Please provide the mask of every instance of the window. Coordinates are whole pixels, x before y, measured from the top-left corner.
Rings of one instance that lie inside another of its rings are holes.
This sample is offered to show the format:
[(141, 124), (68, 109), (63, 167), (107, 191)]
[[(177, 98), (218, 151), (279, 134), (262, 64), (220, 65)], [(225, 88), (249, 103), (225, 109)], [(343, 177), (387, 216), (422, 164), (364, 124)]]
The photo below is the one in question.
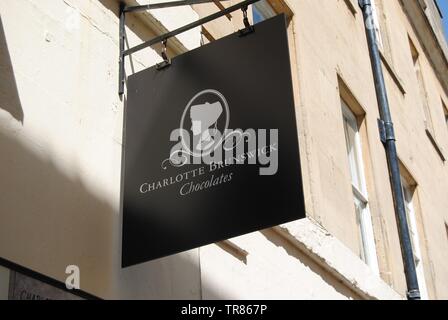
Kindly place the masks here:
[(424, 118), (426, 129), (434, 136), (433, 124), (427, 98), (427, 93), (426, 88), (423, 77), (421, 66), (420, 56), (414, 44), (410, 38), (408, 38), (414, 67), (414, 71), (416, 75), (418, 83), (420, 93), (420, 97), (423, 110), (424, 114)]
[(352, 186), (357, 223), (359, 232), (360, 248), (359, 257), (366, 262), (376, 274), (379, 274), (378, 262), (377, 260), (372, 221), (370, 212), (363, 161), (361, 142), (357, 118), (354, 113), (350, 110), (345, 101), (341, 97), (342, 110), (348, 160), (352, 183)]
[(424, 271), (423, 266), (423, 261), (421, 249), (420, 244), (420, 239), (418, 231), (416, 215), (415, 208), (413, 203), (413, 199), (415, 191), (415, 186), (413, 186), (406, 180), (402, 177), (403, 194), (407, 216), (408, 227), (410, 233), (411, 241), (416, 269), (418, 282), (421, 295), (422, 299), (426, 300), (428, 299), (428, 295)]
[(439, 146), (438, 142), (434, 128), (434, 124), (428, 100), (428, 94), (425, 83), (422, 70), (422, 60), (420, 59), (420, 55), (410, 37), (408, 35), (409, 44), (414, 67), (414, 71), (416, 75), (420, 100), (423, 111), (425, 130), (426, 134), (437, 153), (442, 161), (442, 162), (446, 162), (446, 158), (443, 149)]
[(263, 0), (253, 4), (252, 8), (253, 14), (253, 20), (254, 24), (263, 21), (276, 15), (276, 13), (267, 0)]

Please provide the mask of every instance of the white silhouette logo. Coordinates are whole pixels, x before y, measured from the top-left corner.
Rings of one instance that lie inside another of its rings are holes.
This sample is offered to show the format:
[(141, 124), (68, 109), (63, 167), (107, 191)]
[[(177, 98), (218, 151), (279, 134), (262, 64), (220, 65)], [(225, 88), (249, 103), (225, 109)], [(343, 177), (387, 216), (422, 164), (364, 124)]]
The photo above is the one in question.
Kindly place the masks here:
[(188, 164), (206, 164), (212, 167), (216, 165), (251, 164), (257, 164), (268, 167), (260, 168), (260, 175), (275, 175), (278, 168), (278, 129), (248, 129), (244, 131), (240, 129), (229, 129), (230, 113), (229, 105), (224, 95), (214, 89), (208, 89), (200, 92), (191, 99), (184, 110), (178, 129), (173, 130), (170, 136), (170, 141), (178, 143), (171, 149), (170, 156), (162, 162), (162, 167), (165, 171), (169, 165), (176, 167), (181, 167)]
[(195, 136), (200, 136), (199, 141), (195, 148), (196, 151), (206, 151), (214, 145), (214, 141), (211, 137), (209, 130), (210, 126), (213, 125), (216, 127), (212, 130), (217, 130), (216, 123), (218, 119), (222, 112), (222, 106), (220, 102), (216, 102), (210, 105), (208, 102), (206, 104), (193, 106), (190, 111), (190, 115), (192, 122), (192, 126), (191, 130)]
[[(180, 124), (183, 146), (187, 153), (195, 157), (199, 157), (208, 155), (216, 149), (222, 142), (222, 133), (228, 129), (230, 114), (228, 103), (224, 96), (216, 90), (209, 89), (200, 92), (193, 97), (187, 105), (182, 116)], [(190, 146), (186, 143), (190, 141), (189, 132), (187, 137), (184, 133), (188, 132), (186, 123), (189, 119), (191, 123), (190, 129), (193, 135), (193, 146), (190, 151)], [(222, 131), (218, 127), (218, 119), (225, 117)], [(189, 117), (187, 119), (187, 113)]]

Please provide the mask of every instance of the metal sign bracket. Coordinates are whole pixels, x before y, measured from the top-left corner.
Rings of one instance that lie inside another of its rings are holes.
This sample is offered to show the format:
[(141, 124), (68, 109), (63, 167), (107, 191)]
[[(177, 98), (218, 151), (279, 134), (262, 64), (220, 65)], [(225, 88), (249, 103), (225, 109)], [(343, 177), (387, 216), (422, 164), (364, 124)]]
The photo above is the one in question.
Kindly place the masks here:
[(183, 0), (136, 6), (128, 6), (123, 2), (120, 3), (119, 14), (120, 23), (119, 24), (119, 48), (120, 52), (119, 59), (119, 96), (123, 95), (125, 86), (125, 57), (134, 53), (161, 42), (164, 46), (162, 54), (164, 61), (156, 66), (159, 70), (168, 67), (171, 63), (167, 56), (166, 49), (166, 41), (171, 38), (179, 34), (224, 16), (228, 16), (232, 12), (242, 9), (244, 14), (244, 23), (246, 28), (240, 31), (241, 36), (246, 35), (254, 31), (254, 27), (250, 25), (247, 15), (247, 10), (248, 6), (261, 0), (245, 0), (232, 6), (220, 10), (220, 11), (179, 28), (156, 37), (132, 48), (125, 49), (126, 37), (125, 26), (126, 28), (126, 22), (125, 18), (127, 13), (146, 11), (153, 9), (157, 9), (175, 7), (189, 5), (208, 3), (212, 2), (216, 3), (229, 0)]

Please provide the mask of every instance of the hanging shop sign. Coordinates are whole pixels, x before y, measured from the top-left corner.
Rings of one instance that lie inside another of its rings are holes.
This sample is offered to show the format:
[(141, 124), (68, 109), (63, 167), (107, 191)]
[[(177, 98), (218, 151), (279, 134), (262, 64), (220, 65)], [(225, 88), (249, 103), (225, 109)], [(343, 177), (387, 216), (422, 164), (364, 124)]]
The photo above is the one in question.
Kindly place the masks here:
[(296, 122), (285, 17), (280, 15), (255, 26), (255, 31), (242, 37), (239, 32), (174, 58), (169, 66), (162, 69), (156, 66), (130, 76), (128, 80), (128, 97), (126, 109), (122, 265), (126, 267), (299, 219), (305, 216)]

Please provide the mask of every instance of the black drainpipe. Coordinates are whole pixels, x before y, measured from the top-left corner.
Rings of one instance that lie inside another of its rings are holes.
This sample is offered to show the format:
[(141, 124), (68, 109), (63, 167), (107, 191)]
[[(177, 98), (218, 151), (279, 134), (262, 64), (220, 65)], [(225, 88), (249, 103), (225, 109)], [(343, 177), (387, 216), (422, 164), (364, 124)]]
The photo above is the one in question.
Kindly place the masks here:
[(371, 0), (358, 0), (363, 13), (365, 27), (371, 62), (375, 84), (376, 94), (379, 108), (380, 118), (379, 122), (382, 139), (385, 149), (387, 158), (393, 198), (400, 242), (407, 286), (407, 298), (410, 300), (421, 300), (417, 277), (412, 246), (407, 220), (407, 216), (403, 197), (399, 163), (397, 155), (395, 134), (390, 110), (384, 78), (380, 53), (377, 44), (376, 34), (373, 21)]

